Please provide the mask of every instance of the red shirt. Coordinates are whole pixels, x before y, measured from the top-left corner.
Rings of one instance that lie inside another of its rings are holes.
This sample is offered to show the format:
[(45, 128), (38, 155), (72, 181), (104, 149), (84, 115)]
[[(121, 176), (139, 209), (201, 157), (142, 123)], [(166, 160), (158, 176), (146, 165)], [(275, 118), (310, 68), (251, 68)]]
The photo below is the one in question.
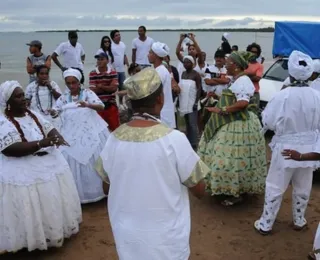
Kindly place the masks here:
[[(97, 68), (89, 73), (89, 81), (90, 87), (95, 87), (98, 85), (108, 86), (113, 85), (119, 85), (118, 80), (118, 76), (116, 71), (112, 69), (108, 68), (106, 72), (100, 72), (98, 68)], [(102, 102), (106, 102), (110, 100), (114, 100), (114, 96), (109, 96), (114, 93), (112, 92), (106, 92), (101, 94), (97, 94), (99, 98), (100, 98)]]

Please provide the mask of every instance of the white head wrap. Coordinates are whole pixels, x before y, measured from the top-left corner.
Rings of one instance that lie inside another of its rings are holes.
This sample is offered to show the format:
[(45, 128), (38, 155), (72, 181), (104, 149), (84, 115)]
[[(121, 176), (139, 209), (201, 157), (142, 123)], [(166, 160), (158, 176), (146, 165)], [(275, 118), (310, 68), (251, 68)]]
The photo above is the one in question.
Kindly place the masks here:
[(22, 88), (19, 82), (17, 81), (6, 81), (0, 85), (0, 105), (2, 110), (4, 110), (6, 108), (8, 100), (9, 100), (13, 93), (16, 88)]
[(230, 36), (230, 34), (228, 33), (224, 33), (223, 36), (226, 40), (229, 40)]
[[(308, 80), (311, 76), (313, 72), (313, 62), (310, 56), (307, 55), (299, 51), (293, 51), (289, 57), (288, 63), (288, 67), (289, 73), (291, 76), (297, 80), (304, 80), (302, 81)], [(305, 61), (307, 65), (307, 66), (300, 65), (299, 62), (301, 61)]]
[(64, 80), (67, 77), (72, 76), (78, 79), (78, 81), (80, 81), (82, 77), (81, 73), (79, 73), (81, 72), (75, 69), (70, 68), (66, 70), (63, 73)]
[(170, 50), (168, 46), (164, 43), (158, 42), (154, 42), (156, 43), (153, 43), (151, 48), (152, 50), (158, 57), (163, 58), (169, 55)]
[(195, 62), (195, 61), (193, 57), (189, 55), (187, 55), (183, 57), (183, 61), (187, 59), (191, 61), (194, 66)]
[(320, 60), (318, 59), (314, 60), (313, 61), (313, 65), (315, 74), (316, 73), (320, 73)]

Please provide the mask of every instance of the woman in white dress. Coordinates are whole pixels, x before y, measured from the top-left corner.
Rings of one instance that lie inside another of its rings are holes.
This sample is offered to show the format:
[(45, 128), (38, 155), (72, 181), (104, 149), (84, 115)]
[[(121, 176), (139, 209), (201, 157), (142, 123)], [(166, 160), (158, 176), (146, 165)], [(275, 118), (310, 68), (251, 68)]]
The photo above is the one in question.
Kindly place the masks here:
[(45, 250), (49, 247), (61, 247), (65, 238), (77, 233), (82, 219), (80, 203), (73, 177), (67, 162), (56, 146), (67, 145), (64, 139), (53, 126), (38, 113), (28, 110), (26, 106), (27, 103), (21, 85), (16, 81), (8, 81), (0, 85), (0, 103), (1, 107), (0, 126), (0, 253), (13, 252), (26, 248), (30, 251), (37, 249)]
[(39, 113), (47, 120), (52, 123), (57, 130), (59, 130), (61, 126), (61, 120), (58, 118), (52, 118), (50, 115), (50, 111), (55, 104), (56, 100), (61, 96), (61, 90), (57, 83), (49, 79), (49, 69), (44, 65), (40, 65), (42, 66), (37, 67), (36, 76), (37, 74), (37, 80), (29, 84), (26, 88), (25, 96), (30, 104), (30, 109)]
[(104, 105), (94, 92), (88, 89), (82, 89), (80, 83), (81, 79), (81, 75), (79, 71), (74, 69), (68, 69), (63, 74), (68, 89), (57, 101), (52, 113), (55, 117), (59, 113), (62, 121), (61, 133), (70, 145), (70, 147), (62, 147), (61, 150), (71, 168), (77, 187), (81, 203), (89, 203), (99, 201), (105, 197), (102, 187), (102, 182), (98, 174), (94, 168), (96, 162), (106, 142), (109, 135), (108, 124), (98, 115), (97, 111), (103, 110)]

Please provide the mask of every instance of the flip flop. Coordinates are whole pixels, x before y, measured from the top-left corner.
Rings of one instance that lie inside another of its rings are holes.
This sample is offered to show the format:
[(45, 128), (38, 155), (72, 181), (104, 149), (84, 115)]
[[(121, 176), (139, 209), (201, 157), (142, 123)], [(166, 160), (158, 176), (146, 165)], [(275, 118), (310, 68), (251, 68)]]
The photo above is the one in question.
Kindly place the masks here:
[(221, 202), (222, 205), (227, 207), (232, 206), (236, 205), (234, 204), (238, 204), (242, 202), (243, 202), (243, 197), (237, 197), (230, 199), (226, 199)]
[(265, 231), (260, 228), (260, 221), (258, 220), (254, 222), (254, 227), (256, 231), (260, 234), (264, 236), (270, 235), (272, 231), (273, 230), (267, 231)]

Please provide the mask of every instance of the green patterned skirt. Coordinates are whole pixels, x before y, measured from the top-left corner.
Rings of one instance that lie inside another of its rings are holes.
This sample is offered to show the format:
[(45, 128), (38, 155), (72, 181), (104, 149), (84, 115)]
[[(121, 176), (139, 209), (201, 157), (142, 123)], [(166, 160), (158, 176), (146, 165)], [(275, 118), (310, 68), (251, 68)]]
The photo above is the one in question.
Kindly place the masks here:
[(245, 121), (237, 120), (223, 126), (219, 129), (211, 141), (207, 143), (204, 140), (204, 136), (201, 138), (198, 150), (198, 154), (207, 166), (211, 169), (211, 173), (206, 177), (207, 189), (212, 195), (225, 195), (237, 197), (244, 193), (253, 194), (260, 194), (264, 193), (265, 183), (267, 173), (267, 169), (265, 140), (263, 135), (260, 131), (261, 125), (258, 118), (253, 112), (249, 112), (250, 118)]

